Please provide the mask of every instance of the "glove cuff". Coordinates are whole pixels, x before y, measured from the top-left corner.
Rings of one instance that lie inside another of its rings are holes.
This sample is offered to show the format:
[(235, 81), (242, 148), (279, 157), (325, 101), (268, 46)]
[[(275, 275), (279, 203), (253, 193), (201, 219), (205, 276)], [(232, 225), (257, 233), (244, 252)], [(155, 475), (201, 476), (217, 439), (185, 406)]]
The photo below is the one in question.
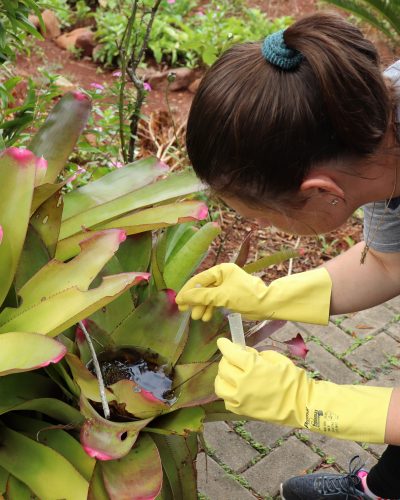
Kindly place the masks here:
[(322, 381), (318, 382), (314, 381), (306, 409), (306, 417), (303, 426), (314, 432), (317, 432), (341, 439), (372, 443), (384, 443), (389, 406), (393, 388), (353, 385), (337, 385), (333, 383)]
[(274, 281), (267, 289), (264, 300), (269, 310), (273, 311), (272, 319), (280, 319), (325, 325), (329, 323), (330, 304), (331, 296), (332, 282), (328, 271), (324, 268), (319, 268), (314, 270), (291, 275)]

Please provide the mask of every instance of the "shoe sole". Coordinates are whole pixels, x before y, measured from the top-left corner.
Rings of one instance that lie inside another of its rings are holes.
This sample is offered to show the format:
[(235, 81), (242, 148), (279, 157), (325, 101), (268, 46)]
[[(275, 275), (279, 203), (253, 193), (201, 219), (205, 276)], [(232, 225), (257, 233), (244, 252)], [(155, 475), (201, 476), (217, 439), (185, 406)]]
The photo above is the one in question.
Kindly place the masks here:
[(280, 486), (280, 492), (281, 500), (285, 500), (284, 496), (283, 495), (282, 486), (283, 488), (283, 483), (281, 483)]

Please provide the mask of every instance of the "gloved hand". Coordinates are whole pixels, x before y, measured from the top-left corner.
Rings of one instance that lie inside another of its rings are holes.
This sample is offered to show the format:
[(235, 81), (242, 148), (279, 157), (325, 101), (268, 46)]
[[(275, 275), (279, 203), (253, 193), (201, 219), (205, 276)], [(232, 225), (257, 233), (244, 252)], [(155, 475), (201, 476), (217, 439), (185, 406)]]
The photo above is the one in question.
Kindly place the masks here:
[(207, 321), (211, 319), (214, 307), (224, 307), (242, 314), (245, 318), (254, 320), (275, 319), (280, 319), (320, 324), (327, 324), (329, 319), (330, 299), (332, 283), (329, 274), (325, 268), (320, 268), (310, 271), (296, 274), (275, 280), (268, 286), (258, 277), (252, 276), (235, 264), (226, 263), (215, 266), (195, 276), (188, 281), (177, 295), (176, 302), (182, 312), (192, 307), (192, 318)]
[(293, 362), (281, 354), (271, 350), (259, 353), (254, 349), (237, 345), (222, 337), (217, 344), (223, 355), (215, 382), (215, 393), (224, 400), (226, 408), (233, 413), (279, 424), (306, 428), (312, 431), (343, 439), (375, 443), (384, 443), (386, 423), (392, 388), (352, 385), (338, 385), (330, 382), (313, 380), (307, 377), (306, 371), (295, 366)]

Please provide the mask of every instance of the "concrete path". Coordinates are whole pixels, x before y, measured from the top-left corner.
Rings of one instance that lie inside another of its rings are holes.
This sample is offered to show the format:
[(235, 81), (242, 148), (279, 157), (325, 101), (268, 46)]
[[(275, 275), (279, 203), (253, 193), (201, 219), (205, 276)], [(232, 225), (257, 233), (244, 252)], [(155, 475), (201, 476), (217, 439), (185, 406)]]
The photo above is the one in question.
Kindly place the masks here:
[[(360, 455), (367, 468), (372, 467), (386, 446), (341, 441), (305, 431), (259, 422), (206, 423), (205, 434), (208, 454), (200, 453), (197, 464), (198, 470), (199, 499), (214, 500), (279, 499), (279, 486), (282, 481), (294, 475), (323, 470), (335, 472), (348, 470), (349, 461), (355, 455)], [(400, 384), (400, 296), (378, 307), (351, 315), (332, 317), (329, 326), (323, 327), (298, 323), (289, 323), (272, 337), (278, 340), (287, 340), (300, 332), (306, 340), (309, 351), (306, 361), (307, 369), (316, 377), (342, 384), (354, 383), (392, 387)]]

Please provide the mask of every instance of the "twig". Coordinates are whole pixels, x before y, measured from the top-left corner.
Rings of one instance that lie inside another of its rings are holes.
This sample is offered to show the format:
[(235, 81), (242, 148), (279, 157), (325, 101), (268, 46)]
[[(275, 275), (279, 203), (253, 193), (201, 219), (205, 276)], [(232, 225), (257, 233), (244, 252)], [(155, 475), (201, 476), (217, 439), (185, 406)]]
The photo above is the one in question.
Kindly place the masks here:
[[(288, 274), (289, 277), (292, 273), (293, 267), (293, 259), (292, 257), (289, 261)], [(298, 237), (294, 246), (294, 249), (297, 249), (300, 243), (300, 237)]]
[(100, 367), (94, 347), (89, 334), (85, 326), (82, 321), (79, 321), (79, 325), (83, 332), (86, 338), (92, 357), (93, 363), (95, 368), (96, 376), (98, 381), (99, 389), (104, 416), (106, 419), (110, 419), (110, 411), (105, 391), (105, 387), (103, 378)]

